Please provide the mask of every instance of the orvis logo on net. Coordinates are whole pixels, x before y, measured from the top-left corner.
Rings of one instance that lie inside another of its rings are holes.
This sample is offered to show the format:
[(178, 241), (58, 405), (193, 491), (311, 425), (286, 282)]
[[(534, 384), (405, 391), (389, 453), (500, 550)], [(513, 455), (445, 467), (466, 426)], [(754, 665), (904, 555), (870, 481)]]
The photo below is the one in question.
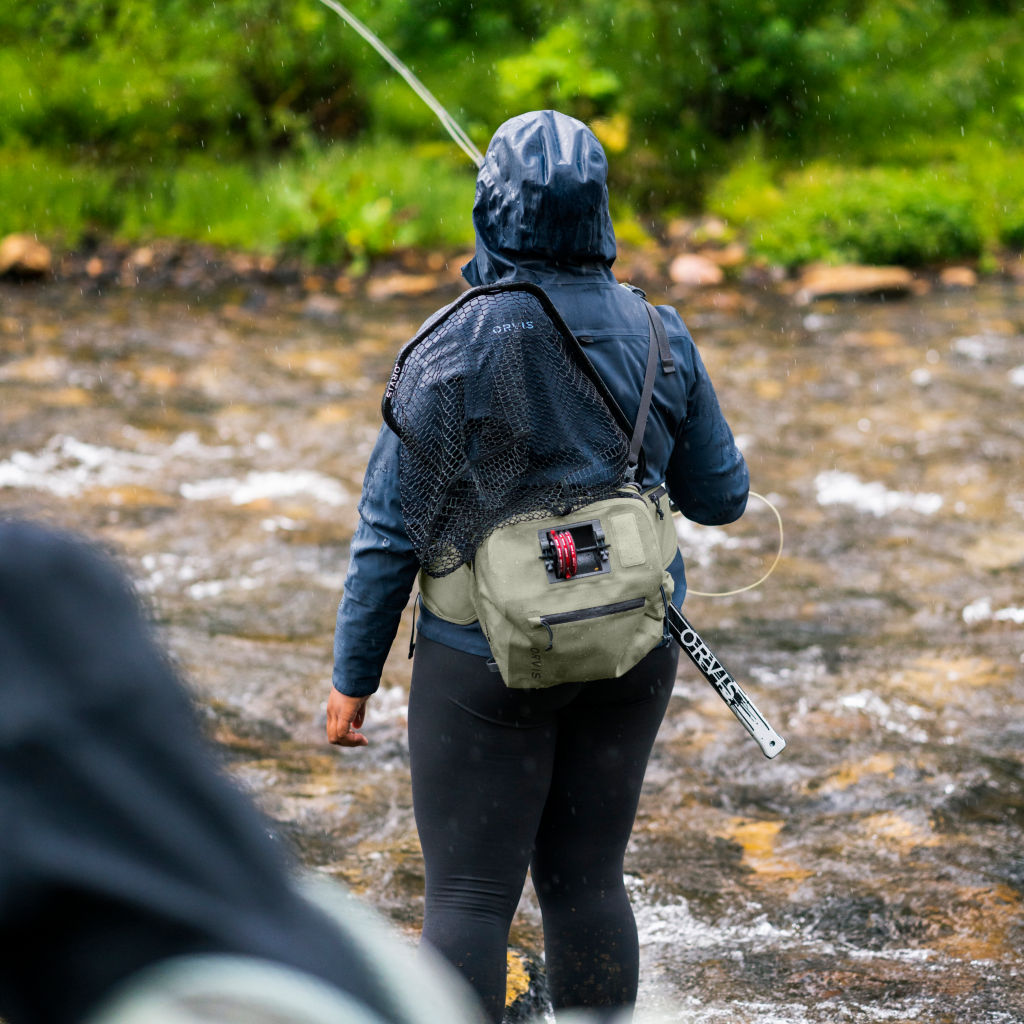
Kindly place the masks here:
[(515, 331), (535, 329), (533, 320), (521, 320), (513, 322), (493, 325), (492, 329), (492, 333), (497, 334), (509, 333)]

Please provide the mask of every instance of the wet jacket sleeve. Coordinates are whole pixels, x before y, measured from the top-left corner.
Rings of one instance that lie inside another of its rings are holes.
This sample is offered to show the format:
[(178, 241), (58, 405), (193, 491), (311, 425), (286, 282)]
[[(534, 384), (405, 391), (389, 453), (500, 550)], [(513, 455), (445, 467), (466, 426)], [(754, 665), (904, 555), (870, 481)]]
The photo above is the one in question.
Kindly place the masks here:
[(711, 381), (695, 345), (690, 341), (693, 372), (688, 388), (686, 416), (678, 426), (666, 474), (666, 482), (672, 499), (688, 519), (707, 525), (722, 525), (737, 520), (745, 510), (749, 488), (749, 471), (721, 409)]
[(359, 509), (359, 522), (350, 547), (350, 560), (335, 629), (333, 686), (348, 696), (366, 696), (377, 690), (384, 663), (398, 630), (401, 615), (407, 603), (420, 565), (403, 525), (398, 478), (399, 439), (386, 425), (382, 427), (367, 467)]

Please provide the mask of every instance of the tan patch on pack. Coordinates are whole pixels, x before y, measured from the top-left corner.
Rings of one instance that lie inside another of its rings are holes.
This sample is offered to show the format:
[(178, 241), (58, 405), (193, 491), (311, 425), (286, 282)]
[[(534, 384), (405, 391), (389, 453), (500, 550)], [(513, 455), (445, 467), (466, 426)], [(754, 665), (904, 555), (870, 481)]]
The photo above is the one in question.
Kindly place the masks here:
[(645, 558), (644, 549), (636, 518), (631, 513), (612, 515), (609, 520), (609, 525), (612, 536), (612, 545), (620, 565), (626, 567), (644, 564)]

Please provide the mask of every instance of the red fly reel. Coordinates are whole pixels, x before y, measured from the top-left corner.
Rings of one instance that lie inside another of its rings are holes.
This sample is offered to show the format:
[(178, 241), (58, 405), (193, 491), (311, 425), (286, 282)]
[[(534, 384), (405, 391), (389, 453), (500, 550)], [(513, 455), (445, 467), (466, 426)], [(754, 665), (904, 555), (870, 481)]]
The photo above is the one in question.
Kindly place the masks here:
[(554, 549), (555, 573), (559, 579), (570, 579), (576, 574), (578, 567), (578, 561), (575, 541), (570, 529), (561, 531), (551, 531), (549, 535)]
[(610, 571), (608, 552), (609, 547), (599, 520), (589, 520), (558, 528), (538, 531), (541, 555), (550, 582), (568, 581)]

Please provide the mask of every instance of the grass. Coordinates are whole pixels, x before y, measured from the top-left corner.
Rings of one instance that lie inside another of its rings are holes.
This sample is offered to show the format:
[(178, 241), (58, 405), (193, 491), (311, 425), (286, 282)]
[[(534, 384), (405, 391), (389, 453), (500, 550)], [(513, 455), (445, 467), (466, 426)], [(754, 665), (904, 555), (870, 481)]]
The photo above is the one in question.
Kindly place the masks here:
[(355, 147), (337, 147), (292, 155), (273, 163), (228, 162), (211, 156), (192, 155), (175, 166), (112, 166), (83, 158), (58, 158), (38, 150), (7, 151), (0, 163), (0, 234), (25, 231), (60, 247), (73, 248), (95, 234), (131, 243), (170, 237), (265, 253), (298, 255), (312, 263), (363, 263), (399, 248), (465, 246), (472, 241), (471, 211), (475, 172), (471, 163), (441, 144), (411, 148), (388, 142)]

